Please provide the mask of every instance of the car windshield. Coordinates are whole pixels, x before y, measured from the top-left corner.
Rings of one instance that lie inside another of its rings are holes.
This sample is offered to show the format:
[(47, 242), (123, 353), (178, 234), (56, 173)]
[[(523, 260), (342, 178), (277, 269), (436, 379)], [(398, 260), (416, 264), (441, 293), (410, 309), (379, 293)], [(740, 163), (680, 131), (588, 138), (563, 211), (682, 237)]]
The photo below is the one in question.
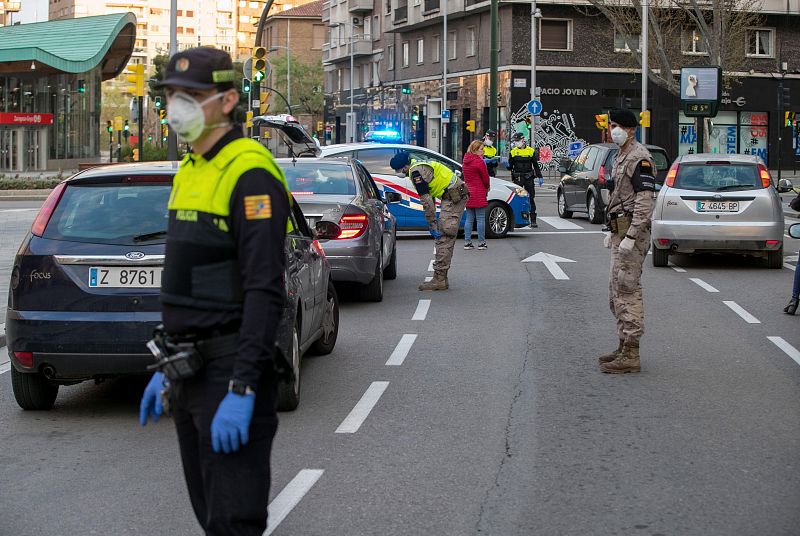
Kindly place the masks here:
[(312, 162), (300, 162), (284, 165), (283, 168), (289, 189), (296, 196), (317, 194), (322, 195), (356, 195), (356, 186), (350, 165), (328, 164), (317, 161)]
[(58, 240), (126, 245), (141, 244), (149, 238), (152, 243), (164, 242), (168, 220), (167, 205), (171, 188), (168, 182), (134, 184), (127, 183), (111, 184), (72, 184), (68, 185), (45, 230), (43, 237)]
[(750, 164), (726, 163), (715, 164), (703, 163), (680, 164), (677, 173), (674, 183), (674, 188), (702, 191), (719, 191), (762, 188), (761, 182), (759, 179), (757, 166)]
[(666, 170), (670, 167), (666, 154), (659, 151), (651, 151), (651, 155), (655, 164), (657, 171)]

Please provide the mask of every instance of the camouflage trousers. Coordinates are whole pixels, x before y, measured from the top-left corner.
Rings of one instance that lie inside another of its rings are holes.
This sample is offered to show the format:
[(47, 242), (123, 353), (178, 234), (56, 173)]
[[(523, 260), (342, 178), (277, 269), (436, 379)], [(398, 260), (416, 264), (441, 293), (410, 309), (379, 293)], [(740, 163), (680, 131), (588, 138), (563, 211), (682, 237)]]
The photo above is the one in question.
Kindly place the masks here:
[(436, 251), (433, 266), (435, 272), (446, 275), (451, 265), (451, 262), (461, 219), (469, 196), (464, 196), (456, 202), (452, 201), (449, 196), (445, 196), (441, 201), (438, 229), (442, 237), (435, 241)]
[(639, 341), (644, 333), (644, 321), (643, 296), (641, 282), (642, 267), (650, 246), (650, 231), (639, 232), (633, 250), (628, 253), (620, 252), (619, 246), (625, 235), (611, 234), (611, 246), (612, 256), (609, 283), (609, 303), (610, 309), (617, 322), (617, 330), (618, 338), (625, 343), (638, 345)]

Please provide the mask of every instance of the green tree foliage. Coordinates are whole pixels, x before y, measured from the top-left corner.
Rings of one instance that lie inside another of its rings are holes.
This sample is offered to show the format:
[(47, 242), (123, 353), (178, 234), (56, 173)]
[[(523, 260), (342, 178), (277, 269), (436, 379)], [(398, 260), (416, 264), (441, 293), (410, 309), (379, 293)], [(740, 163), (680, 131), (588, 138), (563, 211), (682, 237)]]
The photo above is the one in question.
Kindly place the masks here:
[[(324, 74), (321, 60), (317, 60), (310, 63), (304, 62), (292, 54), (290, 60), (291, 98), (293, 110), (296, 114), (304, 113), (319, 117), (322, 113), (324, 106), (323, 80)], [(270, 59), (272, 66), (272, 73), (269, 79), (269, 86), (274, 88), (288, 98), (287, 91), (287, 54), (285, 52)], [(288, 109), (282, 99), (273, 94), (270, 103), (270, 113), (279, 113)]]

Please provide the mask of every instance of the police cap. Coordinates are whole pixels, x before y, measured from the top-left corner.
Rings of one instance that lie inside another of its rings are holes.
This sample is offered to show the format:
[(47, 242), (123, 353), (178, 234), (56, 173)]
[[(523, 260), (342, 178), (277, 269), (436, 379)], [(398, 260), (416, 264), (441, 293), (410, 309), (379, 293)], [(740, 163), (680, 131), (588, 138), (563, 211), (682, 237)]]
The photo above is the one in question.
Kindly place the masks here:
[(497, 134), (496, 131), (489, 129), (491, 130), (487, 130), (485, 136), (494, 137), (496, 137)]
[(512, 136), (512, 140), (517, 141), (526, 139), (525, 138), (525, 136), (521, 132), (517, 132)]
[(393, 156), (390, 162), (391, 168), (395, 170), (400, 170), (411, 163), (411, 158), (409, 153), (405, 151), (400, 151)]
[(192, 89), (205, 90), (216, 88), (224, 91), (234, 88), (235, 73), (231, 57), (227, 52), (209, 47), (198, 47), (179, 52), (172, 56), (167, 65), (165, 78), (156, 87), (173, 86)]
[(610, 111), (609, 116), (609, 121), (624, 127), (630, 128), (638, 126), (638, 121), (636, 115), (631, 110), (623, 109), (615, 109)]

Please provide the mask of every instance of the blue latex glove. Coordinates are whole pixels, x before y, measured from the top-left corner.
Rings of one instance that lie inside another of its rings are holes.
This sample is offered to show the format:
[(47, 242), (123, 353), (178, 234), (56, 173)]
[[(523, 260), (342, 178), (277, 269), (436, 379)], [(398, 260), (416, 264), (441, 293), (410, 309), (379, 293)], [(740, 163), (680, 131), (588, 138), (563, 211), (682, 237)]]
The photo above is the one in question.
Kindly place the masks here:
[(152, 377), (143, 394), (140, 404), (140, 422), (141, 426), (145, 426), (149, 415), (154, 423), (158, 421), (159, 417), (163, 414), (163, 407), (161, 397), (161, 392), (164, 388), (166, 379), (162, 372), (156, 372)]
[(442, 235), (439, 231), (435, 229), (432, 229), (429, 231), (432, 237), (437, 240), (441, 238), (443, 236)]
[(211, 423), (212, 448), (217, 454), (221, 451), (227, 454), (238, 450), (240, 446), (247, 444), (249, 437), (249, 427), (253, 413), (255, 398), (255, 394), (241, 395), (229, 392), (221, 402)]
[(542, 186), (544, 181), (543, 177), (540, 176), (538, 179), (538, 184), (540, 187)]

